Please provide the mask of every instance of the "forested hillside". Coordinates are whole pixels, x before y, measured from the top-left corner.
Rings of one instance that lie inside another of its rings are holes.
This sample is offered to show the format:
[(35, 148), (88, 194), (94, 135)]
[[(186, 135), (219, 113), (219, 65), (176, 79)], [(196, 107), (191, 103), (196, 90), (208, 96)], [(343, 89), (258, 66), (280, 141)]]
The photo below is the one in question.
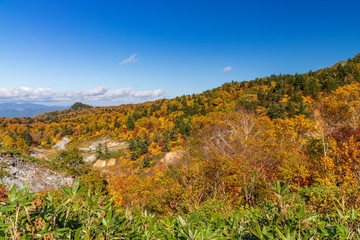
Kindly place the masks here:
[[(342, 61), (331, 67), (303, 74), (287, 75), (274, 75), (249, 81), (224, 83), (221, 87), (196, 94), (151, 102), (110, 107), (93, 107), (76, 102), (70, 109), (43, 114), (33, 118), (0, 118), (1, 139), (3, 151), (14, 150), (28, 156), (36, 149), (51, 149), (64, 138), (71, 140), (65, 150), (56, 151), (51, 159), (42, 160), (51, 168), (65, 170), (71, 175), (79, 177), (89, 192), (88, 196), (77, 195), (78, 187), (73, 190), (68, 189), (58, 195), (79, 196), (90, 215), (96, 211), (112, 214), (110, 206), (101, 205), (101, 200), (112, 196), (112, 206), (116, 208), (146, 211), (162, 216), (187, 215), (196, 214), (202, 220), (211, 215), (216, 215), (217, 222), (201, 220), (166, 219), (154, 228), (171, 229), (179, 234), (185, 229), (202, 228), (216, 239), (221, 238), (273, 239), (281, 237), (287, 231), (290, 236), (340, 238), (340, 231), (348, 231), (343, 236), (354, 238), (360, 237), (358, 226), (360, 203), (359, 197), (360, 171), (360, 53), (347, 61)], [(93, 171), (91, 165), (85, 164), (79, 146), (85, 142), (103, 138), (128, 144), (126, 148), (109, 152), (106, 142), (97, 149), (97, 159), (115, 159), (116, 163), (101, 174)], [(222, 234), (234, 211), (238, 214), (234, 224), (238, 227), (238, 235)], [(79, 220), (78, 225), (71, 223), (70, 235), (75, 233), (76, 229), (91, 234), (91, 226)], [(154, 235), (165, 239), (199, 239), (190, 235), (186, 237)], [(161, 160), (167, 152), (175, 152), (177, 157), (168, 162)], [(94, 200), (89, 200), (91, 190), (100, 195)], [(111, 216), (102, 223), (109, 232), (109, 225)], [(75, 205), (60, 205), (69, 209), (76, 206), (74, 198), (70, 201)], [(131, 213), (125, 213), (123, 220), (126, 224)], [(92, 209), (97, 203), (106, 210)], [(306, 225), (315, 229), (312, 233), (306, 230)], [(53, 229), (67, 227), (53, 224)], [(39, 207), (50, 202), (43, 199)], [(257, 209), (265, 208), (263, 215)], [(249, 219), (255, 223), (248, 223), (243, 219)], [(136, 225), (135, 220), (126, 226)], [(73, 219), (81, 219), (75, 213)], [(48, 221), (39, 217), (40, 221)]]

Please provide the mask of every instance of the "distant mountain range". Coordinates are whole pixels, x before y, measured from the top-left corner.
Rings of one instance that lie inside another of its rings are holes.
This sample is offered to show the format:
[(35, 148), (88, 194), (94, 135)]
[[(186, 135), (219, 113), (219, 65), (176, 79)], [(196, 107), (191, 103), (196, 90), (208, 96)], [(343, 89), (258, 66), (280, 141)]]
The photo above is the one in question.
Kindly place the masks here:
[(68, 106), (49, 106), (37, 104), (29, 103), (24, 103), (20, 104), (14, 103), (0, 103), (0, 117), (8, 117), (12, 118), (21, 117), (34, 117), (40, 114), (59, 110), (64, 110), (70, 107)]

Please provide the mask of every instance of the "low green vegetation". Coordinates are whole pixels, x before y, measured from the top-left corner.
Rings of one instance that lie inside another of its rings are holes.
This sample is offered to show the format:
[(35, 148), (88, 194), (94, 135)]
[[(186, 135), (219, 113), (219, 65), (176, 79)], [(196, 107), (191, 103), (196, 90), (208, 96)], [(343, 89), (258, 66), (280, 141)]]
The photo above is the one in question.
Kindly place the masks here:
[(61, 150), (58, 155), (54, 160), (50, 162), (50, 166), (54, 169), (58, 170), (63, 171), (72, 176), (78, 176), (87, 172), (88, 172), (88, 168), (85, 163), (81, 154), (78, 148), (74, 147), (66, 150)]
[(334, 213), (324, 215), (308, 210), (304, 204), (295, 203), (293, 195), (288, 192), (289, 186), (282, 186), (278, 183), (273, 189), (274, 201), (264, 203), (261, 207), (245, 208), (223, 212), (212, 211), (208, 214), (204, 209), (181, 216), (177, 215), (164, 217), (156, 216), (145, 211), (133, 211), (112, 207), (112, 200), (91, 188), (80, 187), (78, 179), (71, 188), (63, 186), (60, 192), (49, 192), (43, 195), (36, 193), (30, 193), (26, 185), (17, 190), (15, 185), (8, 191), (8, 198), (3, 199), (0, 206), (0, 235), (2, 239), (140, 239), (292, 239), (360, 239), (359, 221), (360, 223), (360, 212), (355, 210), (346, 210), (340, 204)]

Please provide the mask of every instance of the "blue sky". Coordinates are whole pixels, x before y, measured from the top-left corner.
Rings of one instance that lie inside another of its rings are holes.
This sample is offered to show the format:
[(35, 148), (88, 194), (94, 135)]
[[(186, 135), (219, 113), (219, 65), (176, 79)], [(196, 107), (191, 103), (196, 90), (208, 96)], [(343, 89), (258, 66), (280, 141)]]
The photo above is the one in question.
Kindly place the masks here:
[(171, 98), (179, 95), (197, 93), (219, 86), (225, 82), (249, 80), (259, 77), (282, 73), (300, 73), (333, 65), (338, 61), (347, 59), (360, 52), (360, 19), (357, 14), (360, 7), (360, 1), (310, 1), (306, 0), (282, 1), (278, 0), (268, 1), (206, 1), (170, 0), (164, 1), (116, 0), (30, 0), (0, 0), (0, 102), (28, 101), (55, 104), (68, 104), (77, 100), (96, 105), (114, 105), (131, 102), (139, 102), (164, 97)]

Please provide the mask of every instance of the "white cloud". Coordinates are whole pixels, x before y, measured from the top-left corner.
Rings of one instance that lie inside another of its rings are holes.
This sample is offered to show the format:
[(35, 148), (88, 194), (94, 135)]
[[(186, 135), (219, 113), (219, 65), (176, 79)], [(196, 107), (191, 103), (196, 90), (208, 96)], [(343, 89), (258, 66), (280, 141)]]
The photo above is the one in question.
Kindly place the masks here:
[(138, 92), (133, 95), (136, 97), (158, 97), (164, 94), (165, 91), (160, 89), (156, 89), (158, 90), (151, 90)]
[(226, 66), (223, 70), (223, 72), (227, 72), (231, 71), (232, 67), (233, 66)]
[(120, 65), (128, 64), (137, 62), (140, 58), (135, 57), (137, 56), (137, 53), (134, 54), (128, 58), (124, 60), (121, 62), (120, 61)]
[(59, 91), (48, 88), (43, 88), (33, 89), (28, 87), (8, 88), (0, 88), (0, 102), (36, 102), (49, 103), (53, 102), (72, 103), (77, 101), (99, 103), (124, 103), (146, 101), (152, 100), (161, 96), (166, 92), (160, 89), (137, 92), (131, 88), (114, 89), (112, 90), (103, 86), (88, 90), (66, 91)]

